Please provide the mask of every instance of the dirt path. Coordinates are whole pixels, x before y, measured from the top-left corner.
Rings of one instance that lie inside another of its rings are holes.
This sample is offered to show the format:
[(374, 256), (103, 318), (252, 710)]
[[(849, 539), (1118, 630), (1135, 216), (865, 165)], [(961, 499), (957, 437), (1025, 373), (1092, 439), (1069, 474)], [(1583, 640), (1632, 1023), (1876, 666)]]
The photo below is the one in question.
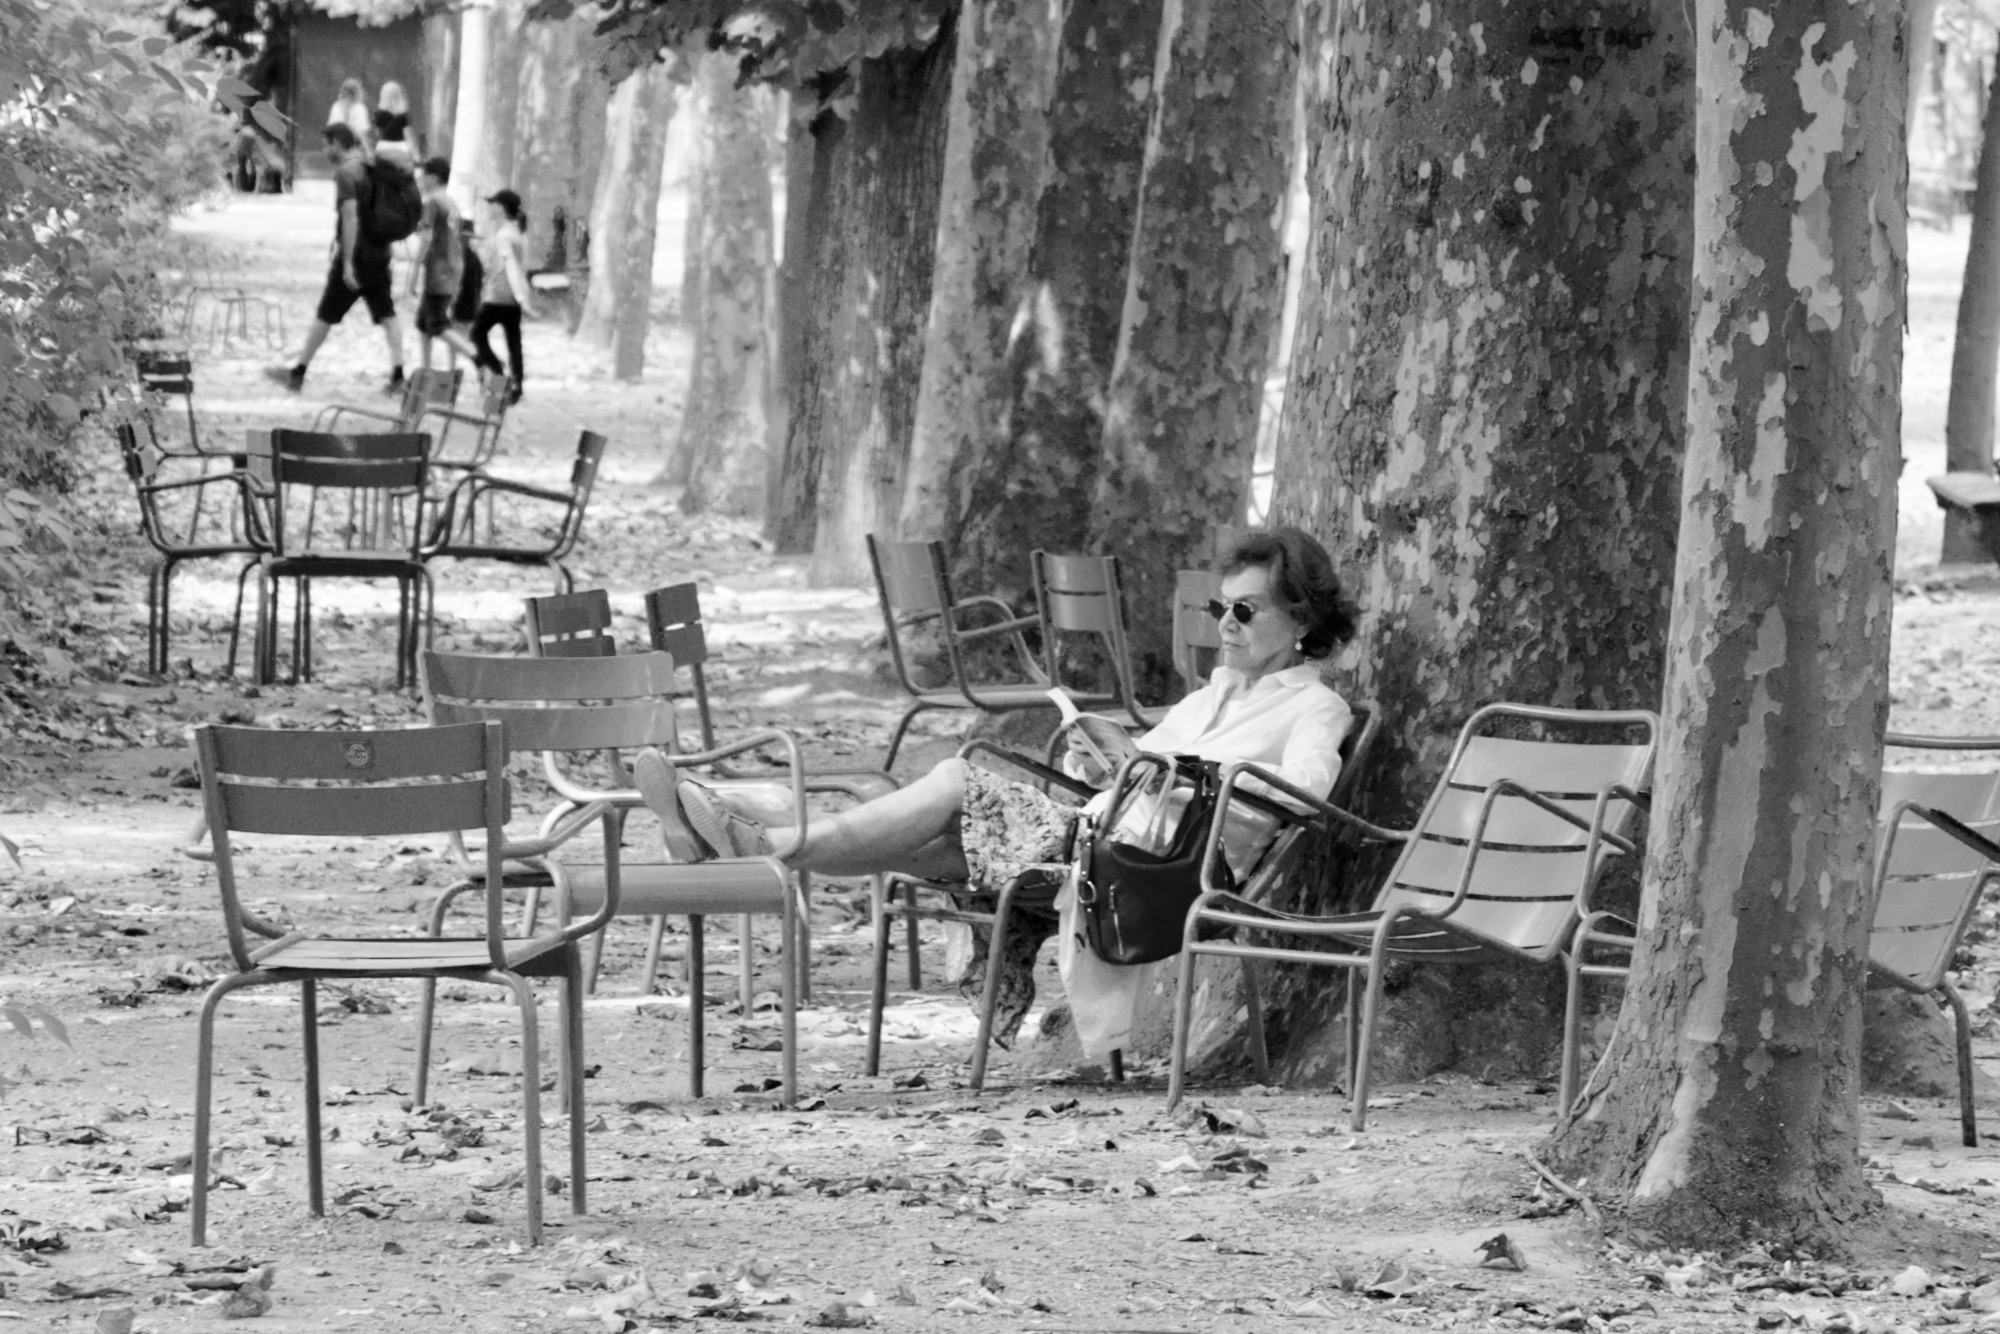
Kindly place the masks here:
[[(14, 737), (1, 769), (0, 830), (23, 844), (21, 870), (0, 861), (1, 998), (44, 1005), (67, 1020), (72, 1046), (1, 1035), (0, 1328), (103, 1329), (98, 1312), (133, 1306), (140, 1331), (216, 1328), (228, 1282), (275, 1263), (264, 1329), (659, 1329), (696, 1320), (912, 1330), (1264, 1331), (1274, 1328), (1902, 1329), (1983, 1321), (1964, 1292), (2000, 1275), (2000, 1253), (1980, 1254), (2000, 1193), (1996, 1154), (1957, 1147), (1953, 1110), (1940, 1100), (1867, 1098), (1870, 1173), (1901, 1222), (1856, 1268), (1610, 1250), (1529, 1162), (1554, 1113), (1547, 1084), (1485, 1085), (1455, 1074), (1383, 1091), (1366, 1136), (1349, 1136), (1336, 1098), (1263, 1089), (1206, 1088), (1179, 1118), (1163, 1116), (1162, 1071), (1142, 1065), (1125, 1086), (1000, 1058), (986, 1094), (964, 1088), (971, 1015), (933, 976), (892, 998), (881, 1074), (864, 1075), (868, 908), (859, 887), (827, 886), (814, 906), (815, 1002), (802, 1016), (801, 1106), (775, 1106), (770, 1001), (736, 1006), (734, 941), (711, 931), (708, 1098), (686, 1096), (687, 989), (637, 996), (641, 928), (614, 930), (604, 984), (587, 1009), (590, 1216), (569, 1218), (565, 1182), (550, 1197), (552, 1245), (523, 1249), (517, 1038), (497, 993), (447, 988), (433, 1105), (413, 1108), (414, 988), (325, 988), (329, 1217), (305, 1211), (295, 997), (250, 992), (226, 1004), (217, 1084), (224, 1187), (214, 1198), (211, 1249), (186, 1245), (195, 1001), (223, 958), (207, 872), (174, 851), (193, 814), (183, 731), (219, 717), (289, 725), (416, 718), (413, 702), (391, 691), (386, 594), (329, 589), (321, 605), (321, 680), (254, 692), (218, 675), (229, 623), (230, 572), (191, 570), (179, 584), (174, 677), (95, 683), (54, 735)], [(878, 672), (872, 599), (858, 589), (814, 590), (740, 526), (684, 520), (649, 480), (676, 425), (685, 340), (663, 331), (645, 382), (620, 386), (548, 323), (528, 327), (529, 388), (495, 471), (556, 484), (581, 426), (607, 431), (615, 442), (579, 561), (579, 582), (608, 586), (634, 640), (643, 589), (684, 577), (700, 581), (715, 641), (724, 726), (782, 719), (824, 757), (875, 755), (896, 707)], [(1942, 397), (1936, 348), (1958, 238), (1915, 237), (1909, 468), (1896, 653), (1897, 725), (1923, 731), (1999, 730), (2000, 585), (1986, 575), (1938, 581), (1919, 567), (1936, 529), (1920, 477), (1933, 467)], [(282, 913), (325, 921), (409, 925), (448, 873), (441, 844), (307, 853), (264, 840), (252, 855)], [(381, 380), (382, 352), (371, 330), (338, 330), (299, 400), (261, 377), (280, 350), (214, 342), (199, 355), (204, 428), (221, 439), (248, 426), (307, 422), (320, 402), (365, 398)], [(313, 295), (330, 202), (310, 195), (240, 202), (189, 221), (298, 329)], [(531, 575), (469, 566), (444, 576), (440, 642), (466, 648), (510, 648)], [(143, 661), (138, 553), (78, 613), (78, 632), (119, 638)], [(1985, 1026), (1998, 979), (1988, 923), (1963, 983)], [(1528, 1267), (1481, 1262), (1483, 1244), (1504, 1233)], [(545, 1103), (547, 1161), (559, 1167), (567, 1123)], [(906, 761), (918, 769), (952, 744), (944, 723)], [(122, 516), (122, 485), (108, 466), (99, 482), (106, 514)], [(1979, 1058), (2000, 1056), (1983, 1026)], [(756, 960), (770, 985), (769, 936)]]

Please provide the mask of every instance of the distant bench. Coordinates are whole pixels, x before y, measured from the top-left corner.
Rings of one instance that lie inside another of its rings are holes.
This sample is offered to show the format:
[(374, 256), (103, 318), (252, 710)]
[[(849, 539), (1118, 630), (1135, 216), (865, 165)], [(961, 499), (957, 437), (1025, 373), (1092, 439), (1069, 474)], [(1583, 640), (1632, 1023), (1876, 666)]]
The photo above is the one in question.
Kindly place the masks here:
[(1978, 525), (1981, 544), (1996, 561), (2000, 561), (2000, 478), (1980, 472), (1956, 471), (1925, 479), (1941, 508), (1971, 516)]

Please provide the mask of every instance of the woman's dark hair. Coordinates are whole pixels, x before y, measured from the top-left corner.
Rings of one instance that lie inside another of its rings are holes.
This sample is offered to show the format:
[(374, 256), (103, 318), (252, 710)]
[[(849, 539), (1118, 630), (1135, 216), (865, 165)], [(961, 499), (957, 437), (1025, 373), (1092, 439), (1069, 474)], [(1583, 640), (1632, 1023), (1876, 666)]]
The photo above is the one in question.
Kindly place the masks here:
[(1306, 658), (1323, 658), (1354, 635), (1358, 611), (1346, 595), (1329, 554), (1314, 538), (1295, 526), (1249, 533), (1228, 550), (1218, 566), (1224, 577), (1253, 566), (1269, 569), (1272, 596), (1301, 625), (1300, 650)]

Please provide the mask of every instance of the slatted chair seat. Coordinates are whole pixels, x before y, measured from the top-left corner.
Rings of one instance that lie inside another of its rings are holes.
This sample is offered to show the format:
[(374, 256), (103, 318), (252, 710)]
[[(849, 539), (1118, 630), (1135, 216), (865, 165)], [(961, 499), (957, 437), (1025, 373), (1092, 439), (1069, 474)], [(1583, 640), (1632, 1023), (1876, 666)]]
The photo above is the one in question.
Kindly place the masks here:
[[(1259, 780), (1365, 837), (1403, 845), (1370, 910), (1318, 917), (1278, 911), (1238, 893), (1210, 888), (1189, 913), (1178, 997), (1169, 1106), (1179, 1101), (1184, 1081), (1194, 960), (1202, 954), (1348, 968), (1348, 1086), (1353, 1130), (1365, 1128), (1371, 1050), (1385, 967), (1390, 961), (1467, 965), (1513, 960), (1547, 964), (1561, 956), (1579, 919), (1590, 911), (1590, 899), (1606, 857), (1637, 850), (1623, 832), (1644, 804), (1658, 730), (1657, 716), (1647, 711), (1579, 711), (1499, 703), (1477, 710), (1461, 732), (1443, 775), (1411, 831), (1384, 830), (1259, 772)], [(1507, 720), (1605, 737), (1594, 743), (1509, 738), (1490, 730)], [(1249, 1020), (1260, 1046), (1262, 1017), (1253, 1007)], [(1225, 790), (1239, 775), (1226, 774)]]
[[(531, 1244), (540, 1244), (543, 1226), (539, 1044), (533, 977), (561, 980), (561, 1085), (570, 1114), (569, 1194), (575, 1214), (587, 1212), (587, 1173), (583, 1107), (580, 937), (597, 931), (616, 908), (615, 886), (596, 915), (570, 921), (543, 935), (510, 939), (503, 930), (502, 867), (508, 859), (541, 858), (591, 824), (602, 825), (605, 806), (584, 809), (545, 837), (509, 844), (504, 828), (510, 813), (502, 726), (473, 723), (416, 729), (306, 732), (207, 725), (195, 730), (195, 752), (203, 790), (202, 832), (212, 840), (212, 852), (189, 851), (214, 865), (230, 956), (236, 968), (211, 985), (199, 1010), (191, 1215), (193, 1244), (206, 1245), (217, 1014), (221, 1000), (242, 987), (295, 984), (300, 988), (309, 1206), (315, 1217), (324, 1213), (317, 1013), (319, 980), (373, 978), (454, 979), (506, 986), (520, 1011), (527, 1230)], [(484, 834), (484, 855), (470, 867), (474, 878), (452, 892), (482, 891), (484, 930), (471, 936), (347, 935), (309, 929), (285, 930), (256, 916), (244, 904), (252, 869), (237, 864), (233, 834), (298, 835), (336, 840), (347, 853), (354, 838), (405, 839), (413, 835), (446, 833), (456, 838), (469, 829)]]

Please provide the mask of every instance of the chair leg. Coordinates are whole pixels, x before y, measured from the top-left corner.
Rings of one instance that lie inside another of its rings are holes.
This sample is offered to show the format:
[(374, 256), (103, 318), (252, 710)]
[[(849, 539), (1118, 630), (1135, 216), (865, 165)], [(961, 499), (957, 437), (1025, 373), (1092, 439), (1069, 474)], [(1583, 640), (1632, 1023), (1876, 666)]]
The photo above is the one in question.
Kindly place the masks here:
[(585, 987), (588, 994), (595, 994), (598, 982), (605, 931), (597, 931), (590, 936), (585, 971)]
[(999, 979), (1005, 948), (1005, 935), (1013, 888), (1011, 881), (1000, 893), (992, 918), (979, 1024), (970, 1074), (970, 1085), (976, 1091), (983, 1090), (994, 1017), (997, 1006)]
[(795, 899), (788, 888), (780, 918), (781, 1069), (783, 1105), (788, 1108), (797, 1105), (797, 1026), (796, 1015), (800, 990), (800, 970), (794, 959), (801, 933)]
[(1125, 1074), (1122, 1049), (1115, 1048), (1109, 1053), (1110, 1082), (1121, 1083), (1125, 1081)]
[(889, 892), (884, 876), (878, 874), (872, 879), (871, 892), (873, 939), (868, 1039), (865, 1072), (870, 1077), (879, 1075), (883, 1027), (886, 1002), (889, 940), (890, 934)]
[(1345, 1015), (1346, 1043), (1344, 1055), (1344, 1073), (1346, 1090), (1351, 1094), (1355, 1084), (1356, 1060), (1360, 1038), (1360, 979), (1355, 969), (1350, 967), (1347, 971), (1347, 993)]
[(796, 934), (794, 957), (799, 1003), (810, 1006), (812, 998), (812, 947), (810, 909), (811, 876), (809, 872), (799, 871), (797, 877), (796, 910), (795, 916)]
[(301, 982), (302, 1044), (305, 1072), (305, 1131), (308, 1172), (309, 1209), (314, 1217), (324, 1217), (323, 1159), (321, 1140), (321, 1086), (317, 1021), (317, 988), (315, 980), (309, 978)]
[(689, 1042), (689, 1095), (697, 1099), (703, 1097), (704, 1048), (705, 967), (703, 958), (704, 916), (692, 913), (689, 917), (689, 940), (687, 952), (690, 1017)]
[(748, 1022), (752, 1014), (752, 1004), (755, 992), (755, 936), (751, 914), (741, 914), (738, 919), (739, 959), (738, 966), (738, 1003), (743, 1019)]
[(572, 952), (562, 978), (562, 1072), (570, 1142), (571, 1214), (581, 1216), (587, 1212), (586, 1110), (583, 1091), (584, 1071), (583, 994), (580, 962), (570, 945)]
[(1365, 1122), (1373, 1039), (1383, 980), (1385, 960), (1378, 954), (1372, 954), (1368, 962), (1358, 1048), (1354, 1056), (1355, 1072), (1352, 1088), (1351, 1128), (1356, 1134), (1365, 1129)]
[(437, 994), (437, 982), (435, 978), (426, 978), (422, 981), (416, 1052), (416, 1071), (413, 1083), (413, 1099), (415, 1105), (421, 1107), (427, 1103), (428, 1074), (431, 1056), (432, 1036)]
[[(922, 964), (920, 946), (919, 918), (912, 913), (905, 916), (905, 940), (909, 989), (916, 992), (922, 989)], [(913, 883), (907, 886), (906, 902), (914, 910), (917, 905), (917, 888)]]
[(1970, 1149), (1979, 1146), (1973, 1090), (1973, 1066), (1970, 1039), (1969, 1015), (1961, 996), (1948, 982), (1942, 982), (1939, 987), (1953, 1012), (1955, 1031), (1955, 1045), (1959, 1077), (1960, 1109), (1962, 1144)]
[(211, 986), (204, 998), (198, 1020), (196, 1081), (194, 1116), (194, 1141), (191, 1165), (193, 1174), (190, 1212), (191, 1245), (205, 1247), (213, 1098), (214, 1030), (217, 1008), (224, 995), (253, 980), (250, 974), (236, 974), (221, 979)]
[[(530, 1245), (541, 1245), (543, 1230), (543, 1204), (546, 1182), (542, 1163), (540, 1129), (541, 1125), (538, 1030), (535, 993), (526, 979), (514, 974), (488, 971), (484, 977), (512, 989), (516, 997), (522, 1016), (522, 1074), (525, 1165), (524, 1189)], [(580, 1178), (572, 1187), (582, 1186)]]
[(246, 583), (249, 575), (257, 566), (252, 561), (239, 573), (229, 649), (225, 669), (226, 674), (234, 676), (240, 643)]
[(1172, 1112), (1183, 1097), (1188, 1047), (1190, 1038), (1195, 950), (1185, 948), (1180, 952), (1175, 997), (1174, 1026), (1170, 1058), (1169, 1081), (1166, 1110)]
[(1565, 1009), (1561, 1039), (1560, 1068), (1557, 1115), (1559, 1119), (1567, 1117), (1577, 1095), (1577, 1078), (1580, 1059), (1580, 1039), (1582, 986), (1581, 965), (1582, 943), (1579, 939), (1563, 957), (1566, 979)]
[(1261, 1003), (1261, 988), (1254, 960), (1246, 957), (1241, 960), (1242, 988), (1246, 1010), (1248, 1043), (1255, 1077), (1260, 1084), (1268, 1085), (1270, 1081), (1270, 1063)]
[[(644, 965), (640, 995), (651, 995), (658, 973), (658, 965), (663, 952), (666, 917), (662, 914), (657, 914), (649, 919), (648, 945)], [(592, 984), (595, 985), (597, 953), (593, 950), (592, 963)], [(600, 941), (604, 932), (599, 932), (593, 939)]]

